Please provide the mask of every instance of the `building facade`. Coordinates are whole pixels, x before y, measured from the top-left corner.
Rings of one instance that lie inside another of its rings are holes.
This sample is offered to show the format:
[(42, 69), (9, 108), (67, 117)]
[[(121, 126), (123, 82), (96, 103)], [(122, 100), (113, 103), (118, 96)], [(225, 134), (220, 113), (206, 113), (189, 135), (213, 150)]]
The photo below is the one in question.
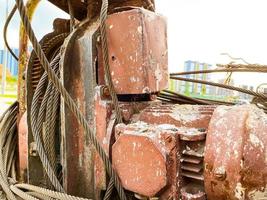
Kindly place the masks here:
[[(14, 57), (8, 52), (7, 59), (7, 68), (11, 75), (13, 76), (17, 76), (18, 74), (18, 63)], [(0, 50), (0, 64), (4, 65), (5, 54), (4, 50)], [(12, 49), (14, 53), (18, 56), (19, 54), (19, 50), (17, 49)]]
[[(195, 83), (180, 81), (171, 81), (171, 89), (188, 95), (192, 94), (199, 95), (206, 95), (210, 93), (211, 91), (211, 87), (207, 85)], [(185, 72), (203, 70), (207, 70), (212, 68), (212, 65), (207, 63), (200, 63), (202, 62), (187, 60), (189, 61), (185, 61), (184, 66), (184, 70)], [(183, 76), (186, 78), (195, 79), (201, 80), (208, 81), (211, 79), (210, 74), (194, 74), (192, 75), (187, 75)]]

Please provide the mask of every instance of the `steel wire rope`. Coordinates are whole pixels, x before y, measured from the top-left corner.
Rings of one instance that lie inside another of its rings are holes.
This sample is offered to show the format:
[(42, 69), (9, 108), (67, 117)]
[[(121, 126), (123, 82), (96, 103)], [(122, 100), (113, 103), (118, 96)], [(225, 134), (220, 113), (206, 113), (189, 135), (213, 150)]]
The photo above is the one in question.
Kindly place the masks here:
[[(126, 196), (117, 174), (115, 170), (113, 168), (110, 162), (108, 157), (99, 143), (93, 133), (88, 123), (83, 115), (80, 111), (77, 106), (56, 75), (50, 67), (49, 63), (36, 38), (28, 18), (26, 14), (25, 8), (22, 0), (16, 0), (17, 5), (22, 21), (33, 47), (41, 62), (43, 67), (47, 73), (47, 75), (61, 95), (70, 109), (77, 118), (79, 123), (82, 125), (85, 130), (86, 133), (89, 137), (103, 161), (106, 167), (106, 169), (110, 177), (114, 177), (114, 183), (119, 195), (122, 200), (126, 199)], [(43, 150), (39, 146), (38, 151)]]
[(15, 4), (8, 16), (4, 25), (3, 34), (4, 42), (8, 50), (15, 59), (17, 61), (20, 59), (17, 56), (10, 47), (7, 39), (7, 31), (9, 24), (15, 13), (17, 9), (17, 7)]

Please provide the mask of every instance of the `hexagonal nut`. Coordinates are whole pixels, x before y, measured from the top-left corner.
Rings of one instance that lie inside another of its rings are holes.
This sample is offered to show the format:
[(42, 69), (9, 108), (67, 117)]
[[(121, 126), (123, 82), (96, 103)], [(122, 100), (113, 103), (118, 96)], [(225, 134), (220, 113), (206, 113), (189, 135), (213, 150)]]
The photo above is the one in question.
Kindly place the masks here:
[(35, 142), (31, 142), (33, 143), (30, 143), (30, 152), (29, 150), (30, 155), (35, 157), (38, 156), (37, 147), (36, 143)]

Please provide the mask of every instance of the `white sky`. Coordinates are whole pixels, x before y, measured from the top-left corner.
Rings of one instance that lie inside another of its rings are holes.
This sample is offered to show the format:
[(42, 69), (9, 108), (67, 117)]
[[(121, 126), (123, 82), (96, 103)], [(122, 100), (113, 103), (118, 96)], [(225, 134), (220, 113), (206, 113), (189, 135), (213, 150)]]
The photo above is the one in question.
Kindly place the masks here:
[[(194, 60), (213, 64), (220, 63), (228, 63), (229, 59), (219, 54), (226, 52), (235, 57), (242, 57), (250, 63), (256, 63), (267, 64), (267, 30), (266, 26), (267, 22), (267, 0), (155, 0), (157, 11), (168, 17), (169, 68), (171, 72), (183, 70), (183, 64), (185, 60)], [(39, 39), (46, 33), (52, 29), (52, 22), (55, 17), (63, 17), (67, 18), (68, 16), (46, 1), (42, 0), (33, 21), (33, 26)], [(264, 75), (254, 74), (244, 75), (236, 74), (234, 78), (237, 84), (244, 83), (254, 85), (264, 82)], [(18, 46), (18, 27), (19, 19), (17, 15), (11, 25), (8, 33), (11, 46), (15, 47)], [(5, 0), (0, 0), (0, 29), (2, 30), (5, 17)], [(2, 35), (0, 31), (0, 48), (3, 48)], [(15, 0), (8, 0), (10, 10)]]
[[(157, 10), (168, 18), (169, 52), (169, 67), (170, 71), (180, 71), (184, 69), (182, 68), (184, 60), (194, 60), (202, 62), (207, 62), (215, 65), (217, 63), (227, 63), (231, 60), (224, 56), (220, 56), (221, 53), (227, 52), (234, 57), (242, 57), (250, 63), (256, 63), (267, 64), (267, 11), (266, 13), (267, 4), (267, 0), (167, 0), (156, 0)], [(267, 75), (252, 74), (234, 74), (235, 83), (240, 84), (256, 85), (267, 81)]]

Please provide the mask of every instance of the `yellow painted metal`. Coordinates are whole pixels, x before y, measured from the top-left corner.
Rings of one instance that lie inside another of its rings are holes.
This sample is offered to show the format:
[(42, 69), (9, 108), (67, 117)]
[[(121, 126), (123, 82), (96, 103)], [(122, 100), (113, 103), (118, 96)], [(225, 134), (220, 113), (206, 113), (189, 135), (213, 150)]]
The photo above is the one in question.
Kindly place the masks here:
[[(26, 101), (25, 97), (26, 93), (25, 84), (26, 86), (25, 77), (25, 72), (29, 57), (28, 46), (29, 42), (28, 37), (22, 24), (21, 22), (20, 26), (19, 41), (19, 60), (18, 79), (18, 97), (20, 112), (20, 117), (25, 112), (26, 108)], [(28, 0), (26, 4), (27, 15), (31, 21), (37, 7), (40, 1), (41, 0)]]

